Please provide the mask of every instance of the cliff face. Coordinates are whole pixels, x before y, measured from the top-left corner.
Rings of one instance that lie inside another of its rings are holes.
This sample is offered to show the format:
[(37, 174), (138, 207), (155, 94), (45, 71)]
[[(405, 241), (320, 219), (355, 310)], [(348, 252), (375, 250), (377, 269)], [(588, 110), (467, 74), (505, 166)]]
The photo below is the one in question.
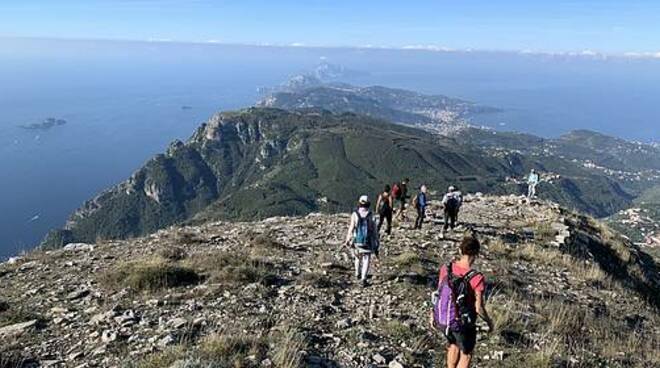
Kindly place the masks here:
[[(87, 202), (71, 216), (64, 229), (51, 232), (44, 241), (43, 246), (55, 247), (78, 241), (88, 242), (98, 239), (119, 239), (144, 235), (177, 223), (191, 222), (196, 223), (220, 219), (257, 219), (271, 216), (304, 214), (314, 211), (332, 212), (349, 210), (360, 194), (368, 193), (374, 195), (386, 184), (409, 177), (413, 180), (411, 188), (424, 184), (434, 188), (443, 188), (451, 184), (459, 186), (465, 190), (499, 193), (521, 192), (520, 184), (504, 181), (508, 177), (521, 177), (529, 168), (542, 165), (532, 157), (522, 156), (514, 152), (501, 155), (488, 154), (476, 147), (460, 144), (458, 140), (436, 136), (427, 132), (353, 114), (336, 114), (315, 110), (288, 111), (264, 108), (253, 108), (241, 111), (216, 114), (198, 129), (187, 142), (173, 142), (164, 154), (155, 156), (125, 182), (100, 194)], [(541, 188), (548, 197), (582, 210), (604, 215), (625, 207), (631, 198), (615, 184), (586, 172), (570, 162), (559, 160), (558, 168), (571, 173), (564, 182)], [(597, 186), (598, 191), (588, 190)]]
[[(429, 296), (435, 285), (439, 266), (457, 255), (457, 246), (464, 232), (473, 232), (481, 240), (483, 252), (475, 265), (488, 279), (488, 306), (497, 328), (487, 335), (481, 322), (475, 361), (479, 367), (549, 366), (610, 367), (651, 367), (660, 364), (656, 343), (660, 337), (658, 261), (597, 222), (544, 201), (528, 203), (518, 197), (468, 196), (460, 214), (461, 228), (440, 240), (441, 209), (437, 205), (438, 194), (432, 193), (429, 221), (421, 232), (413, 230), (410, 220), (395, 224), (392, 236), (382, 238), (382, 254), (372, 269), (371, 287), (362, 288), (354, 281), (351, 256), (341, 246), (349, 216), (313, 214), (303, 217), (276, 217), (254, 222), (210, 222), (199, 226), (173, 227), (142, 238), (86, 244), (72, 244), (61, 250), (36, 251), (0, 267), (0, 364), (12, 367), (34, 365), (170, 367), (197, 366), (293, 367), (442, 366), (444, 357), (442, 337), (428, 327)], [(238, 129), (212, 136), (240, 141)], [(246, 141), (256, 137), (256, 124), (252, 133), (242, 128)]]

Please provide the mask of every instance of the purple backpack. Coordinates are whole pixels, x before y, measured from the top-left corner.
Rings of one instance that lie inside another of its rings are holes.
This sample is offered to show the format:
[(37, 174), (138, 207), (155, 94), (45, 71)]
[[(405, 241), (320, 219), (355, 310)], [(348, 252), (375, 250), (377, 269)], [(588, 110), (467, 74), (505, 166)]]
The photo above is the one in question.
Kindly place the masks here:
[(472, 269), (466, 273), (463, 277), (456, 277), (452, 272), (452, 263), (446, 264), (447, 275), (444, 279), (440, 281), (437, 292), (435, 293), (433, 302), (434, 306), (433, 314), (435, 327), (439, 329), (447, 335), (451, 331), (457, 332), (461, 331), (464, 326), (473, 325), (476, 321), (476, 311), (467, 304), (467, 299), (470, 288), (470, 280), (479, 273)]

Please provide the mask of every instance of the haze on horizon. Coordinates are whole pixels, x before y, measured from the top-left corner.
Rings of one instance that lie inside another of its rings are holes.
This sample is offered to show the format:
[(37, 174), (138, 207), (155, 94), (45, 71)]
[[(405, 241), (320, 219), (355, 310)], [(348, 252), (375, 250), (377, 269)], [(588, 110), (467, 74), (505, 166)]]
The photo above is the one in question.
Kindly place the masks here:
[(303, 4), (290, 0), (273, 2), (249, 0), (238, 1), (124, 0), (64, 0), (55, 2), (39, 0), (9, 0), (0, 4), (0, 37), (139, 40), (162, 40), (188, 42), (213, 42), (235, 44), (318, 46), (416, 48), (436, 50), (499, 50), (554, 53), (595, 54), (660, 57), (660, 2), (650, 0), (612, 1), (592, 0), (524, 1), (520, 0), (486, 1), (417, 1), (414, 6), (395, 1), (310, 1)]

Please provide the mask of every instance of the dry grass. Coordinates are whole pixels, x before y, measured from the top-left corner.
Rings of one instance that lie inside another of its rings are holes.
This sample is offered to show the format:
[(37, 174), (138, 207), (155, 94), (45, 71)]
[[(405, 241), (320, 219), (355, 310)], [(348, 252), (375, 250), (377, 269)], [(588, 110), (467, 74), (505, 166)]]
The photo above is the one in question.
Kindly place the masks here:
[(267, 233), (256, 234), (252, 240), (252, 244), (254, 247), (270, 249), (281, 249), (285, 247), (282, 244), (276, 240), (275, 234), (271, 232), (265, 232)]
[(493, 321), (495, 331), (502, 331), (506, 328), (513, 328), (518, 327), (523, 330), (526, 326), (517, 326), (523, 321), (520, 317), (520, 309), (518, 304), (516, 303), (522, 298), (514, 292), (511, 296), (505, 296), (504, 294), (500, 294), (492, 296), (488, 304), (489, 315)]
[(306, 338), (296, 329), (289, 326), (284, 326), (282, 331), (275, 331), (271, 333), (255, 330), (246, 331), (238, 328), (224, 328), (199, 340), (197, 346), (185, 346), (181, 345), (147, 356), (134, 366), (141, 368), (153, 368), (168, 367), (178, 361), (184, 362), (185, 367), (251, 368), (261, 366), (261, 362), (267, 359), (271, 360), (273, 367), (282, 368), (302, 368), (304, 364), (304, 353), (307, 347)]
[(196, 355), (203, 361), (208, 362), (215, 366), (226, 367), (248, 367), (257, 366), (260, 362), (266, 358), (268, 349), (268, 342), (266, 338), (262, 337), (255, 333), (245, 333), (233, 331), (233, 332), (218, 333), (208, 336), (202, 340)]
[(574, 261), (572, 267), (573, 275), (577, 278), (583, 280), (589, 283), (597, 282), (602, 284), (606, 289), (610, 289), (613, 287), (613, 283), (611, 279), (598, 265), (593, 263), (585, 264), (580, 264)]
[(298, 280), (301, 284), (312, 287), (319, 288), (329, 288), (334, 285), (330, 277), (321, 273), (317, 272), (304, 272)]
[(187, 256), (186, 252), (183, 248), (175, 246), (167, 246), (159, 250), (158, 255), (162, 258), (169, 261), (178, 261), (183, 259)]
[(418, 253), (411, 251), (406, 251), (388, 260), (388, 263), (400, 267), (408, 267), (420, 264), (422, 260)]
[(274, 350), (272, 354), (274, 366), (280, 368), (300, 368), (304, 366), (304, 351), (307, 346), (307, 343), (303, 335), (294, 328), (289, 328), (284, 331), (281, 337), (275, 338)]
[(135, 364), (131, 366), (142, 368), (157, 368), (168, 367), (172, 366), (175, 362), (184, 359), (186, 356), (186, 352), (185, 347), (179, 345), (160, 352), (148, 355)]
[(156, 291), (162, 289), (191, 285), (201, 282), (204, 279), (193, 269), (175, 264), (170, 263), (163, 259), (155, 257), (129, 262), (121, 263), (101, 275), (99, 279), (100, 283), (106, 287), (112, 289), (130, 288), (135, 291)]
[(580, 366), (611, 366), (615, 362), (614, 366), (644, 367), (651, 362), (660, 362), (660, 355), (657, 351), (657, 337), (651, 327), (656, 320), (646, 322), (650, 329), (645, 337), (628, 326), (625, 321), (614, 316), (596, 316), (589, 308), (570, 301), (562, 301), (555, 299), (536, 299), (527, 302), (540, 312), (528, 323), (521, 323), (515, 311), (515, 304), (520, 305), (521, 301), (512, 299), (503, 304), (490, 309), (498, 332), (507, 331), (514, 331), (523, 336), (535, 333), (539, 336), (535, 351), (525, 355), (530, 367), (544, 367), (555, 366), (557, 361), (566, 361), (572, 357), (579, 357), (582, 361)]
[(407, 341), (415, 339), (418, 335), (409, 325), (397, 319), (385, 322), (382, 327), (383, 335), (388, 337), (396, 341)]
[(566, 265), (571, 258), (571, 257), (562, 253), (558, 250), (544, 247), (541, 245), (534, 243), (526, 243), (516, 248), (511, 254), (515, 258), (521, 259), (530, 262), (543, 264)]
[(189, 245), (200, 244), (206, 242), (206, 240), (198, 235), (200, 234), (193, 233), (188, 230), (187, 232), (185, 228), (181, 229), (175, 233), (174, 240), (178, 245)]
[(553, 239), (557, 235), (557, 231), (552, 228), (552, 223), (549, 221), (533, 221), (528, 223), (528, 227), (532, 228), (534, 232), (534, 239), (542, 241), (549, 241)]
[(192, 256), (183, 263), (207, 276), (209, 282), (214, 283), (240, 284), (255, 283), (269, 284), (273, 282), (276, 276), (273, 272), (275, 266), (261, 258), (254, 258), (242, 253), (200, 253)]
[(507, 245), (501, 238), (487, 238), (485, 242), (484, 241), (484, 246), (486, 250), (494, 255), (506, 255), (511, 252), (512, 248)]
[(545, 264), (566, 269), (576, 278), (587, 282), (599, 282), (607, 286), (611, 286), (611, 280), (603, 270), (597, 264), (590, 262), (579, 261), (567, 254), (562, 253), (560, 250), (553, 248), (548, 248), (532, 243), (522, 245), (508, 254), (515, 258), (527, 261), (536, 264)]

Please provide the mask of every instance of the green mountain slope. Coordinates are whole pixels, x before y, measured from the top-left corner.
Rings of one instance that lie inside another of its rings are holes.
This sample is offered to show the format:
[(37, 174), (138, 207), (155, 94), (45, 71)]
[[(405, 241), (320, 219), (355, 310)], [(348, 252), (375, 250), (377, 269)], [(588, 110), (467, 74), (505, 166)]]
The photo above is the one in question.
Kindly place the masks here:
[[(538, 163), (518, 155), (491, 156), (449, 138), (441, 138), (422, 131), (354, 114), (335, 114), (325, 111), (291, 111), (263, 108), (252, 108), (242, 111), (217, 114), (199, 128), (187, 143), (174, 142), (165, 153), (150, 160), (127, 181), (89, 201), (71, 217), (64, 229), (51, 232), (43, 244), (49, 246), (55, 246), (74, 241), (92, 241), (98, 238), (125, 238), (149, 233), (175, 223), (216, 219), (251, 219), (277, 215), (301, 214), (316, 211), (332, 212), (349, 210), (359, 194), (366, 193), (373, 196), (384, 185), (407, 176), (411, 177), (413, 187), (423, 183), (440, 190), (450, 184), (458, 184), (463, 190), (496, 193), (520, 192), (517, 184), (504, 181), (506, 177), (519, 176)], [(558, 201), (574, 204), (576, 208), (598, 214), (625, 207), (629, 200), (616, 184), (605, 179), (586, 175), (554, 189)], [(585, 194), (593, 181), (605, 181), (603, 198), (589, 198)]]

